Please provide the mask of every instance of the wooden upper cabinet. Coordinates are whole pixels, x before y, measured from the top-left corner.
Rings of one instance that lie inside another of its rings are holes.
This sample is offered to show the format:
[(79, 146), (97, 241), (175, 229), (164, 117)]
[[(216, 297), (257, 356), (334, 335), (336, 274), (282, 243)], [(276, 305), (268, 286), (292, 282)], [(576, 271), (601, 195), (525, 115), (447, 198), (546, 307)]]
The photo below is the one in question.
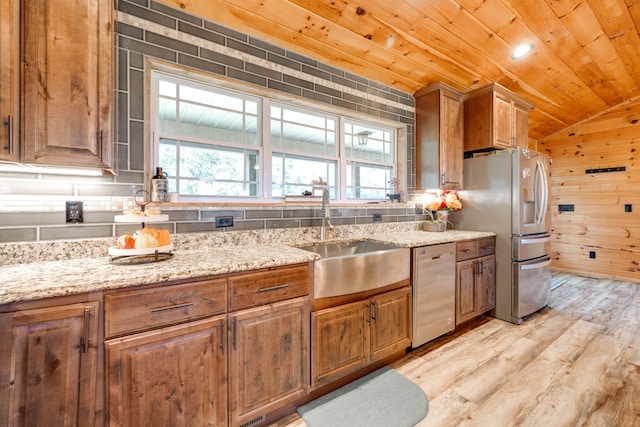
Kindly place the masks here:
[(524, 148), (530, 148), (534, 149), (537, 147), (529, 147), (528, 128), (528, 114), (529, 108), (515, 103), (514, 107), (514, 111), (515, 115), (514, 124), (515, 127), (514, 132), (516, 139), (517, 147)]
[(497, 148), (509, 149), (516, 147), (514, 136), (514, 122), (512, 110), (512, 103), (510, 99), (500, 93), (494, 92), (493, 104), (494, 110), (493, 120), (494, 138), (493, 145)]
[(532, 109), (533, 105), (498, 84), (493, 84), (469, 93), (464, 105), (464, 151), (475, 151), (491, 149), (509, 149), (528, 146), (528, 111)]
[(22, 70), (23, 74), (22, 161), (31, 163), (70, 166), (110, 168), (112, 155), (111, 146), (111, 104), (113, 84), (112, 58), (113, 54), (113, 2), (109, 0), (22, 0)]
[(20, 73), (19, 61), (20, 39), (19, 33), (20, 13), (20, 4), (18, 0), (0, 0), (0, 126), (0, 160), (18, 161), (19, 157), (19, 91)]
[(452, 190), (462, 189), (463, 179), (463, 151), (464, 119), (463, 94), (455, 89), (443, 83), (436, 83), (421, 90), (414, 95), (416, 102), (416, 189), (427, 189), (446, 188)]

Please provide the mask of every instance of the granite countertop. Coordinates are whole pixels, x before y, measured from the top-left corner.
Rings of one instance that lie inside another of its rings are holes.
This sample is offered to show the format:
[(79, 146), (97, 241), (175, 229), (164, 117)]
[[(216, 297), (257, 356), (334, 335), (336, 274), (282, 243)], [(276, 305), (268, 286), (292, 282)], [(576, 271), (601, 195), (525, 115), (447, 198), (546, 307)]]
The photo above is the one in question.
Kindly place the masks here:
[(394, 244), (405, 247), (417, 247), (451, 242), (495, 236), (495, 233), (489, 232), (470, 231), (458, 230), (448, 230), (445, 232), (436, 232), (410, 231), (394, 233), (377, 233), (370, 235), (370, 239)]
[[(294, 242), (207, 246), (202, 249), (174, 250), (172, 259), (155, 263), (135, 265), (120, 265), (111, 263), (108, 256), (87, 258), (77, 258), (55, 261), (45, 261), (0, 267), (0, 304), (121, 288), (138, 285), (224, 274), (278, 266), (309, 262), (319, 258), (317, 254), (297, 248)], [(372, 232), (364, 238), (395, 244), (406, 247), (415, 247), (491, 236), (495, 233), (453, 230), (440, 233), (408, 230), (392, 232)], [(352, 239), (362, 239), (362, 236), (341, 236), (342, 241)]]
[(5, 267), (0, 268), (0, 304), (74, 294), (120, 288), (138, 285), (223, 274), (277, 266), (309, 262), (319, 257), (313, 253), (282, 244), (263, 244), (263, 245), (218, 247), (201, 250), (174, 250), (172, 259), (155, 263), (134, 265), (124, 265), (112, 264), (107, 256), (99, 258), (82, 258), (71, 260), (38, 262)]

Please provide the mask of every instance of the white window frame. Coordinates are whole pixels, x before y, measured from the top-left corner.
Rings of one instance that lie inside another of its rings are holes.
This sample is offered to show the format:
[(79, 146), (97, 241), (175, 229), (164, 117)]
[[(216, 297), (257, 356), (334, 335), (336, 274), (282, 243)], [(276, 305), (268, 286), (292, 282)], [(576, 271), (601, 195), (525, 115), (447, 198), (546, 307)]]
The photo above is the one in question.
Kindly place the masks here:
[[(271, 143), (270, 120), (270, 109), (273, 105), (310, 114), (337, 119), (335, 133), (337, 149), (337, 174), (336, 197), (331, 202), (348, 203), (368, 202), (383, 199), (347, 198), (347, 162), (355, 159), (346, 159), (345, 126), (346, 122), (357, 125), (392, 132), (392, 159), (390, 163), (358, 160), (359, 163), (376, 165), (392, 166), (392, 176), (396, 177), (402, 169), (398, 163), (399, 141), (398, 131), (404, 126), (399, 123), (391, 124), (386, 120), (375, 121), (369, 118), (356, 118), (345, 115), (343, 110), (319, 108), (311, 102), (303, 106), (264, 95), (258, 95), (239, 88), (229, 88), (201, 79), (186, 77), (170, 71), (152, 69), (149, 101), (151, 138), (150, 157), (151, 164), (146, 171), (155, 171), (159, 161), (159, 142), (161, 138), (178, 139), (233, 148), (254, 150), (258, 151), (260, 168), (258, 197), (198, 196), (182, 195), (183, 200), (214, 203), (219, 202), (247, 202), (282, 203), (284, 197), (272, 197), (272, 157), (274, 152), (326, 160), (335, 160), (332, 156), (311, 155), (293, 150), (273, 149)], [(223, 142), (215, 142), (191, 136), (180, 138), (173, 134), (167, 134), (159, 131), (159, 118), (157, 113), (159, 104), (158, 80), (162, 77), (176, 83), (186, 82), (204, 90), (213, 90), (234, 96), (244, 97), (258, 102), (258, 142), (256, 146)]]

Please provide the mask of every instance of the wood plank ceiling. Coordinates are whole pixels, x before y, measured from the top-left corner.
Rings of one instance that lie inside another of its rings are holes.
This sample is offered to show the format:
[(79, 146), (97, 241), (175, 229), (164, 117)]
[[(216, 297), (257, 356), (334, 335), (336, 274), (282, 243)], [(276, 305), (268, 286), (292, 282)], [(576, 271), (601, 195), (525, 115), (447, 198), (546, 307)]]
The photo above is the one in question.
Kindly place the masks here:
[[(538, 140), (623, 103), (640, 98), (640, 0), (300, 0), (157, 0), (160, 2), (246, 33), (250, 35), (411, 94), (432, 82), (443, 81), (465, 92), (496, 82), (510, 89), (536, 105), (530, 116), (530, 138)], [(511, 60), (512, 48), (523, 42), (535, 44), (531, 55), (519, 60)]]

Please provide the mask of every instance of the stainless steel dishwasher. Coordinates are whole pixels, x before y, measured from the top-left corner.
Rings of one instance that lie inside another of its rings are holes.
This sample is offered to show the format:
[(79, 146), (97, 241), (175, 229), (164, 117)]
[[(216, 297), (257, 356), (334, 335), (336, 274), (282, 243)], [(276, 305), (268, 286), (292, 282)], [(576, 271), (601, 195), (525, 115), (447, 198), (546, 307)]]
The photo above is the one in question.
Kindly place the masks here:
[(412, 347), (417, 347), (448, 332), (452, 331), (455, 327), (455, 276), (456, 272), (455, 257), (455, 243), (449, 243), (415, 248), (413, 248), (413, 338)]

